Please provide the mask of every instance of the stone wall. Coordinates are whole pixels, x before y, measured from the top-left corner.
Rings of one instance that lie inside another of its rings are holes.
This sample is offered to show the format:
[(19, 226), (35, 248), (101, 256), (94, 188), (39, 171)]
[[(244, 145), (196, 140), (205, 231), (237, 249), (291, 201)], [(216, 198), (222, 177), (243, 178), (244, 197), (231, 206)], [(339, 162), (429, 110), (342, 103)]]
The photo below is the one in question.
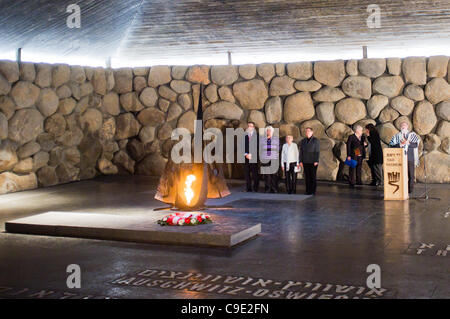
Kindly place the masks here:
[[(428, 181), (450, 183), (450, 68), (448, 56), (426, 57), (326, 61), (232, 66), (156, 66), (149, 68), (137, 68), (109, 69), (62, 65), (23, 63), (18, 67), (17, 63), (0, 60), (0, 193), (4, 193), (91, 178), (101, 174), (134, 174), (157, 175), (162, 171), (174, 142), (169, 139), (174, 127), (185, 127), (193, 131), (199, 82), (204, 83), (205, 127), (244, 127), (247, 120), (254, 121), (259, 128), (269, 124), (280, 129), (281, 135), (291, 133), (298, 142), (305, 127), (312, 126), (317, 137), (321, 138), (321, 163), (318, 174), (320, 179), (333, 180), (341, 178), (346, 169), (342, 163), (345, 157), (345, 141), (355, 124), (375, 123), (385, 144), (398, 131), (400, 122), (407, 119), (422, 138), (421, 165), (416, 173), (419, 181), (423, 179), (423, 146), (427, 151)], [(239, 176), (240, 170), (229, 166), (228, 176)], [(364, 180), (369, 180), (368, 166), (364, 165)]]

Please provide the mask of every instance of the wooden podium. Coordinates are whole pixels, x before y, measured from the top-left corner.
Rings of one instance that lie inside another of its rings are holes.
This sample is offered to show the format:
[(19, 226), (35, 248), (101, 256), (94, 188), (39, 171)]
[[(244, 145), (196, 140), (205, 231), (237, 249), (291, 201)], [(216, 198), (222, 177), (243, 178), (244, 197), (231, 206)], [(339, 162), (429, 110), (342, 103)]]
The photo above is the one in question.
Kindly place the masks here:
[(383, 151), (383, 163), (384, 175), (384, 200), (405, 200), (409, 198), (408, 191), (408, 175), (407, 158), (403, 148), (384, 148)]

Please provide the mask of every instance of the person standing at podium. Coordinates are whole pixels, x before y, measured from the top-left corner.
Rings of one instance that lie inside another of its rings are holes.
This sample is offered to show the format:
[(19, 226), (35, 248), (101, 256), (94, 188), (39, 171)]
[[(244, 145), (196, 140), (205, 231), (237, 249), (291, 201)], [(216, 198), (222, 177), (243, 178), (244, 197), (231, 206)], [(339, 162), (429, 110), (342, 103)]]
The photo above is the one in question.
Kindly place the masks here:
[(418, 147), (420, 140), (417, 134), (413, 132), (409, 131), (409, 124), (406, 122), (402, 122), (400, 125), (401, 131), (393, 136), (389, 144), (390, 147), (399, 148), (403, 148), (406, 155), (407, 155), (408, 169), (408, 191), (410, 194), (413, 190), (415, 173), (415, 166), (417, 166), (419, 162), (418, 155)]

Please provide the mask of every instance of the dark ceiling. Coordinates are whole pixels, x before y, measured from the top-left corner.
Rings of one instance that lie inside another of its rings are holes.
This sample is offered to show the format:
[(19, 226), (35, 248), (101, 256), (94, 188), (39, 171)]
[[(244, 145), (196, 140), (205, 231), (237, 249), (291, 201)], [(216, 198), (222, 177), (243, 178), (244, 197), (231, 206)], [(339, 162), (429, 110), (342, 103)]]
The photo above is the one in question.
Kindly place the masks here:
[[(81, 29), (71, 29), (66, 26), (67, 6), (76, 0), (0, 0), (0, 52), (14, 52), (19, 46), (27, 54), (43, 58), (47, 55), (71, 58), (87, 57), (104, 61), (109, 57), (132, 64), (141, 61), (153, 61), (186, 64), (190, 57), (207, 59), (217, 55), (224, 57), (222, 63), (226, 61), (226, 52), (230, 50), (235, 58), (242, 60), (261, 60), (261, 56), (266, 56), (268, 60), (287, 60), (291, 55), (301, 60), (322, 56), (350, 57), (352, 51), (361, 54), (361, 46), (367, 45), (370, 52), (386, 53), (397, 52), (406, 55), (414, 49), (422, 49), (432, 54), (450, 50), (450, 0), (412, 1), (386, 0), (337, 0), (333, 1), (319, 0), (247, 0), (216, 1), (208, 0), (82, 0), (75, 2), (81, 7)], [(366, 22), (368, 15), (367, 6), (373, 3), (379, 5), (381, 12), (381, 28), (369, 29)]]

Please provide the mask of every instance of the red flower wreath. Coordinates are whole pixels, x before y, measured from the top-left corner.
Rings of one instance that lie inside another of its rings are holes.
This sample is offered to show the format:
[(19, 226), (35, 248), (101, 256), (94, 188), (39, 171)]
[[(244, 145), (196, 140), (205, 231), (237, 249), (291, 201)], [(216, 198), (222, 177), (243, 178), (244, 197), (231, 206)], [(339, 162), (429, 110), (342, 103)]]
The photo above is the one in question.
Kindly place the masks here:
[(157, 222), (162, 226), (167, 226), (165, 225), (174, 226), (193, 226), (197, 225), (202, 224), (212, 223), (211, 217), (205, 213), (174, 213), (165, 216)]

